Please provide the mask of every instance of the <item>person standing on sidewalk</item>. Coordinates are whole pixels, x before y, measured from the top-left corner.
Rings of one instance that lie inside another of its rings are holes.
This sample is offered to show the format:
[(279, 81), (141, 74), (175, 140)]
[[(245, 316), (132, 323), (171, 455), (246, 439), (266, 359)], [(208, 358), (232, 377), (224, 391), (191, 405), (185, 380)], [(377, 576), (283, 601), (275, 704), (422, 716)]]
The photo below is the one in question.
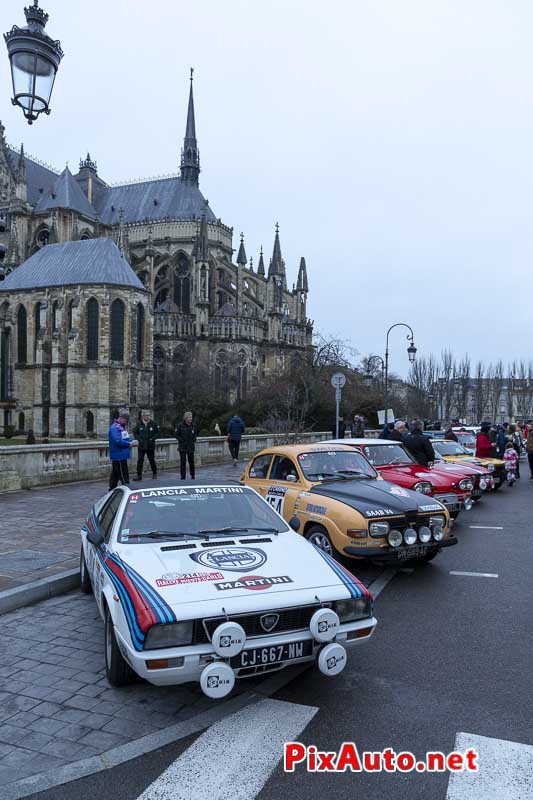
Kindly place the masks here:
[(109, 490), (114, 489), (120, 481), (123, 485), (128, 485), (129, 481), (128, 459), (131, 457), (131, 444), (133, 443), (127, 430), (130, 417), (126, 411), (120, 411), (117, 419), (113, 421), (108, 431), (109, 449), (109, 455), (111, 462), (112, 468), (109, 481)]
[(234, 415), (229, 421), (227, 427), (227, 432), (228, 436), (227, 439), (231, 455), (233, 459), (233, 464), (237, 465), (241, 440), (245, 430), (245, 423), (238, 415)]
[(527, 424), (528, 430), (528, 436), (526, 442), (526, 448), (530, 470), (531, 475), (530, 480), (533, 480), (533, 421), (528, 420)]
[(152, 475), (153, 479), (157, 479), (157, 466), (155, 460), (155, 448), (156, 440), (160, 433), (159, 425), (150, 417), (149, 411), (142, 410), (141, 415), (141, 419), (134, 429), (134, 435), (138, 441), (137, 477), (133, 479), (136, 481), (142, 480), (142, 475), (145, 456), (147, 457), (152, 470)]
[(194, 458), (196, 441), (198, 434), (197, 426), (193, 424), (193, 417), (192, 412), (186, 412), (183, 417), (183, 421), (176, 427), (175, 434), (178, 444), (178, 448), (180, 456), (180, 472), (181, 480), (186, 480), (186, 471), (187, 459), (189, 465), (190, 479), (195, 480), (195, 463)]

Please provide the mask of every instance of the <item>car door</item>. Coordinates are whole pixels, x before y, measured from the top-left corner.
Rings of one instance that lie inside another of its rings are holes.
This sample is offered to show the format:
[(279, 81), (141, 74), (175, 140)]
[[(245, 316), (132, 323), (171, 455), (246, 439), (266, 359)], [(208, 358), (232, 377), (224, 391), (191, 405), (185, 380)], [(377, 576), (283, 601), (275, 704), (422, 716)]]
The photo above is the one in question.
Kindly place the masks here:
[(296, 499), (303, 489), (302, 475), (295, 461), (291, 457), (283, 455), (276, 455), (273, 459), (267, 484), (266, 499), (279, 514), (287, 521), (292, 518)]
[[(124, 494), (123, 489), (117, 489), (106, 502), (97, 516), (97, 521), (100, 529), (104, 537), (104, 545), (108, 544), (116, 517), (118, 511), (122, 502)], [(100, 560), (97, 555), (95, 546), (88, 542), (90, 555), (89, 558), (92, 566), (88, 566), (89, 571), (96, 601), (101, 613), (103, 614), (103, 596), (102, 589), (105, 577), (105, 573)]]
[(268, 476), (273, 456), (271, 453), (265, 453), (257, 456), (252, 462), (248, 471), (248, 476), (246, 482), (249, 485), (257, 491), (265, 498), (268, 490)]

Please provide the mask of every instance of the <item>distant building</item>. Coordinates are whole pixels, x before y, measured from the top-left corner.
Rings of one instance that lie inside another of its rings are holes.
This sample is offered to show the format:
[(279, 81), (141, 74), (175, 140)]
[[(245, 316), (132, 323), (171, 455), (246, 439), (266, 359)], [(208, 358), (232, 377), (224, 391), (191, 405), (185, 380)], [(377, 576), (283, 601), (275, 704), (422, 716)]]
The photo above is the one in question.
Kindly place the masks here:
[[(268, 374), (279, 372), (291, 359), (299, 359), (312, 344), (312, 324), (307, 317), (308, 279), (305, 258), (300, 260), (296, 283), (289, 288), (277, 224), (271, 259), (266, 267), (262, 248), (255, 270), (241, 234), (237, 257), (233, 263), (233, 230), (218, 219), (199, 190), (200, 158), (196, 135), (192, 76), (180, 175), (111, 187), (99, 176), (96, 162), (87, 154), (74, 176), (67, 167), (60, 174), (7, 145), (0, 122), (0, 271), (7, 277), (0, 285), (0, 432), (8, 423), (24, 431), (31, 427), (44, 435), (103, 434), (117, 403), (127, 405), (133, 413), (146, 404), (160, 416), (172, 406), (192, 365), (201, 372), (214, 394), (231, 402), (244, 397)], [(144, 316), (143, 361), (136, 360), (136, 313), (142, 307)], [(115, 358), (111, 337), (123, 319), (124, 358)], [(91, 282), (86, 267), (92, 263), (98, 280)], [(26, 361), (20, 359), (26, 335)], [(90, 350), (89, 340), (99, 345)]]

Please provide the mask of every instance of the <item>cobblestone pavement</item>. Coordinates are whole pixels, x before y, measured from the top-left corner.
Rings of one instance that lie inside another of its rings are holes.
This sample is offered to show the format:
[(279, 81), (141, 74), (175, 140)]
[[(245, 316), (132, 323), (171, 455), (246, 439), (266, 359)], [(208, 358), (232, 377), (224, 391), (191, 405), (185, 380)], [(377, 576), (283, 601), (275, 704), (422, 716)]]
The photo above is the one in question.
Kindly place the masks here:
[[(197, 685), (156, 687), (144, 682), (120, 689), (112, 688), (105, 677), (103, 649), (103, 626), (92, 596), (71, 593), (6, 615), (2, 616), (2, 647), (0, 657), (0, 787), (15, 780), (100, 753), (194, 716), (217, 702), (208, 700)], [(251, 687), (245, 681), (237, 690), (237, 695)]]
[[(107, 480), (86, 483), (70, 484), (43, 489), (22, 491), (11, 494), (0, 495), (0, 591), (23, 585), (77, 567), (79, 562), (79, 531), (92, 504), (108, 490)], [(246, 463), (242, 461), (236, 468), (231, 463), (197, 468), (197, 478), (198, 482), (216, 480), (238, 480)], [(150, 480), (138, 485), (164, 485), (176, 479), (176, 472), (166, 472), (156, 481)]]

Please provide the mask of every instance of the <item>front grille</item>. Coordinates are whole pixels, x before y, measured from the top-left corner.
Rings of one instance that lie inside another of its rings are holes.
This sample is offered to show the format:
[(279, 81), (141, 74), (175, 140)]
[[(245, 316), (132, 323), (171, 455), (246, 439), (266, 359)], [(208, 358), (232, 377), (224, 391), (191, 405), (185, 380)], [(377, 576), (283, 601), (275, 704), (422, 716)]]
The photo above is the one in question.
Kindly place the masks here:
[[(315, 611), (323, 606), (317, 604), (308, 606), (282, 609), (275, 609), (253, 614), (231, 615), (228, 619), (241, 625), (245, 631), (247, 638), (259, 637), (308, 629), (310, 620)], [(195, 620), (193, 640), (195, 644), (204, 644), (209, 642), (213, 633), (218, 625), (227, 620), (225, 616), (201, 620)], [(267, 633), (260, 624), (260, 617), (266, 614), (279, 614), (279, 619), (275, 627)], [(326, 602), (325, 606), (332, 605)]]

